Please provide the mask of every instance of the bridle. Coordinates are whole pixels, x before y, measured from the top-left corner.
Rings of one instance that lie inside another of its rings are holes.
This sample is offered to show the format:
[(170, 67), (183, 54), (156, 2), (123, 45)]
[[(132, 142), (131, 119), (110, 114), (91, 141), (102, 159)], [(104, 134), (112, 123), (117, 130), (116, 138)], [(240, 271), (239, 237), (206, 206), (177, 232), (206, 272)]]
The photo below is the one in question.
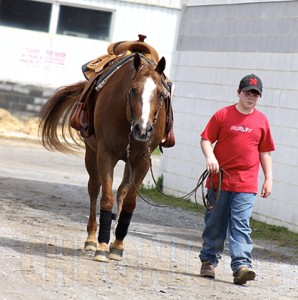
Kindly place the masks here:
[[(127, 103), (127, 110), (129, 114), (128, 119), (129, 123), (130, 121), (130, 126), (129, 139), (130, 141), (130, 136), (132, 133), (135, 120), (134, 121), (133, 115), (131, 103), (131, 99), (133, 91), (133, 88), (130, 88), (128, 92)], [(159, 105), (157, 110), (154, 116), (152, 123), (152, 129), (155, 124), (158, 118), (160, 112), (162, 108), (164, 101), (164, 99), (167, 97), (163, 94), (165, 93), (161, 93), (159, 97)], [(151, 141), (151, 137), (149, 140)]]
[[(133, 129), (134, 124), (135, 122), (133, 114), (131, 101), (133, 92), (133, 88), (131, 86), (128, 92), (127, 100), (127, 104), (128, 120), (130, 123), (130, 128), (129, 137), (128, 135), (129, 140), (128, 149), (130, 148), (130, 139)], [(162, 83), (162, 88), (163, 88), (162, 92), (158, 95), (159, 97), (159, 103), (158, 108), (155, 114), (151, 125), (153, 129), (155, 124), (157, 120), (166, 98), (169, 96), (169, 92), (166, 89)], [(138, 69), (133, 78), (132, 83), (136, 77), (138, 73), (145, 65), (146, 64), (142, 64), (140, 68)], [(151, 146), (151, 138), (149, 138), (149, 143)]]

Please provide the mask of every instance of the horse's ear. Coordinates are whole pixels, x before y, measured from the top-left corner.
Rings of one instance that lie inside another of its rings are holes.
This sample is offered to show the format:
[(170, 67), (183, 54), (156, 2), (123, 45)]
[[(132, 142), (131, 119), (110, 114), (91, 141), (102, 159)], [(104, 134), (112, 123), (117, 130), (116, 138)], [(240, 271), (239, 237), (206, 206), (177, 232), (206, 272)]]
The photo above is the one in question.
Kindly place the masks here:
[(166, 61), (164, 57), (162, 57), (159, 61), (157, 67), (156, 66), (156, 71), (160, 74), (162, 74), (165, 69), (166, 63)]
[(141, 62), (141, 59), (138, 52), (136, 52), (134, 56), (134, 64), (135, 70), (138, 70), (140, 66)]

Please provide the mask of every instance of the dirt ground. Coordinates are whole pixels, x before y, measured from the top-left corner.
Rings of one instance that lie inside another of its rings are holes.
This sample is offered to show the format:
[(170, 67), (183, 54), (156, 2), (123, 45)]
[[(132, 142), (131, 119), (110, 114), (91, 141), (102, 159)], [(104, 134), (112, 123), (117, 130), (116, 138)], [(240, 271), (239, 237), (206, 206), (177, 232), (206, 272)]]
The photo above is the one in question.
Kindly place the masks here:
[(6, 112), (0, 109), (0, 293), (0, 299), (117, 299), (121, 298), (130, 299), (274, 299), (298, 299), (298, 258), (293, 254), (295, 249), (276, 247), (273, 242), (255, 241), (254, 258), (254, 268), (257, 274), (256, 280), (243, 286), (237, 286), (233, 284), (227, 245), (221, 261), (216, 270), (216, 280), (211, 280), (199, 277), (200, 264), (198, 256), (201, 245), (201, 234), (203, 226), (203, 216), (198, 213), (189, 213), (176, 208), (160, 208), (151, 206), (139, 199), (125, 243), (124, 259), (120, 262), (98, 263), (82, 250), (86, 235), (86, 224), (89, 210), (86, 186), (87, 178), (83, 164), (83, 158), (48, 152), (37, 141), (36, 120), (22, 121), (16, 119)]

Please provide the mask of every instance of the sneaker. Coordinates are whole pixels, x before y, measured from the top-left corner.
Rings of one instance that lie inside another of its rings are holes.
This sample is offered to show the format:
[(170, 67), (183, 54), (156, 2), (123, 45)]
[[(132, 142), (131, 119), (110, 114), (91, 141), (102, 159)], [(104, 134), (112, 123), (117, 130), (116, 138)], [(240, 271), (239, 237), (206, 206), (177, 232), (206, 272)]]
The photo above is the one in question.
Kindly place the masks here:
[(203, 261), (202, 264), (200, 274), (201, 277), (214, 278), (215, 278), (215, 274), (214, 267), (212, 264), (207, 261)]
[(234, 278), (234, 283), (237, 284), (242, 285), (246, 283), (247, 281), (254, 280), (256, 273), (251, 269), (245, 266), (244, 266), (242, 267), (241, 267), (233, 274)]

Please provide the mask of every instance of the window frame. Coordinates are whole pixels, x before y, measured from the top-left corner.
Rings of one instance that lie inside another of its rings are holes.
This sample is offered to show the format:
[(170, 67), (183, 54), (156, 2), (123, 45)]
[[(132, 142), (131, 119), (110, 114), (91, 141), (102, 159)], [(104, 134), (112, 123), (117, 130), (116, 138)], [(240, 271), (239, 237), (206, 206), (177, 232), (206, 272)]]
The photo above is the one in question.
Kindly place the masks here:
[[(27, 28), (16, 26), (5, 25), (0, 23), (0, 26), (3, 26), (12, 28), (16, 28), (24, 30), (30, 30), (36, 32), (47, 33), (62, 36), (84, 38), (90, 40), (111, 41), (112, 31), (114, 24), (115, 11), (112, 9), (106, 9), (98, 7), (91, 6), (75, 3), (66, 3), (61, 1), (31, 0), (26, 0), (24, 1), (42, 3), (50, 5), (49, 12), (49, 21), (47, 25), (47, 30), (43, 31), (36, 29)], [(59, 28), (60, 8), (62, 7), (68, 8), (66, 7), (72, 8), (93, 11), (96, 15), (96, 12), (109, 14), (109, 19), (110, 17), (109, 23), (106, 27), (106, 29), (103, 37), (98, 33), (96, 38), (96, 33), (93, 34), (94, 37), (88, 35), (88, 31), (86, 31), (86, 36), (73, 35), (69, 35), (58, 32)], [(11, 0), (3, 0), (8, 2)], [(25, 0), (18, 0), (23, 1)]]

